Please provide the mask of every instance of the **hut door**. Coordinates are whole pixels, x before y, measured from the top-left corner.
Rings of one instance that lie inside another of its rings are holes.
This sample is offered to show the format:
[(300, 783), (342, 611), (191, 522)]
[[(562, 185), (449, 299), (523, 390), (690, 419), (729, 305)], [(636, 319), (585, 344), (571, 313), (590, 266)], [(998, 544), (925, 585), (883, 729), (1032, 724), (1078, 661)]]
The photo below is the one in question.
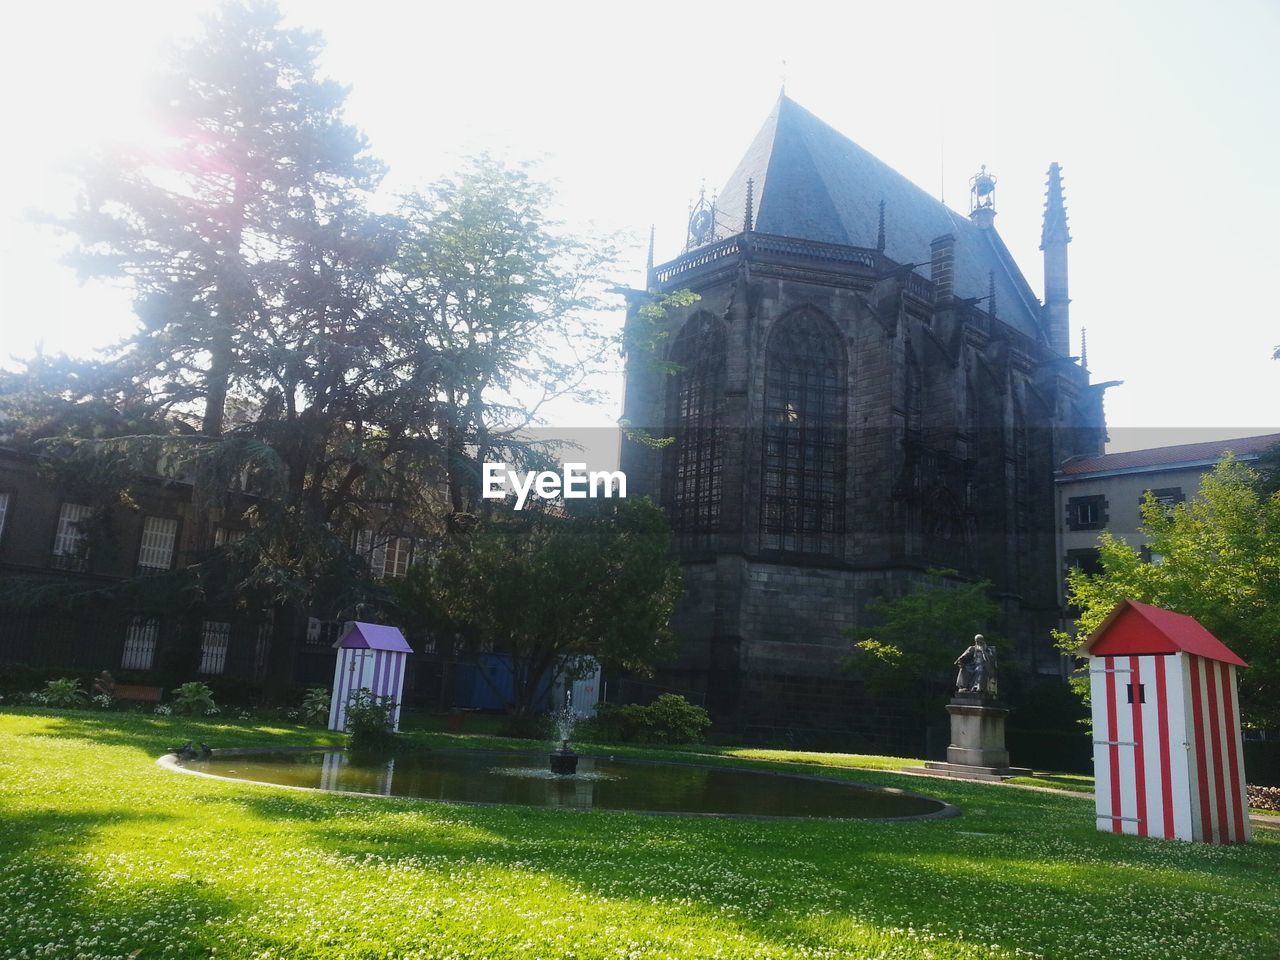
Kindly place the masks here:
[(371, 685), (370, 678), (370, 668), (372, 660), (372, 652), (365, 648), (354, 651), (351, 668), (352, 674), (352, 682), (350, 688), (353, 695), (361, 689), (369, 689)]
[(1105, 657), (1094, 660), (1091, 669), (1091, 693), (1094, 706), (1094, 757), (1097, 825), (1101, 829), (1117, 833), (1146, 834), (1144, 725), (1141, 718), (1147, 690), (1135, 657)]
[(1158, 655), (1094, 657), (1091, 668), (1094, 727), (1094, 750), (1097, 827), (1102, 830), (1168, 838), (1185, 835), (1179, 824), (1175, 798), (1184, 794), (1186, 758), (1180, 730), (1181, 703), (1178, 662), (1174, 657)]

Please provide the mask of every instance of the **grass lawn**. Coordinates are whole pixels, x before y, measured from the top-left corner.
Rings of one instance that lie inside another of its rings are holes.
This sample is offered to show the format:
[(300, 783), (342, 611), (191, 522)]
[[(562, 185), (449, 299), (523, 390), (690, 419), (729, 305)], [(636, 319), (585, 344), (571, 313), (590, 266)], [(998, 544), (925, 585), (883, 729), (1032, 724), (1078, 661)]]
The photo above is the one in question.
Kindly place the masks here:
[[(11, 710), (0, 712), (0, 957), (665, 958), (881, 957), (914, 958), (1027, 957), (1275, 960), (1280, 954), (1280, 833), (1259, 831), (1251, 847), (1219, 848), (1099, 834), (1087, 799), (1003, 787), (906, 778), (888, 771), (851, 770), (849, 758), (836, 758), (822, 774), (919, 790), (962, 806), (959, 818), (919, 822), (751, 821), (450, 805), (290, 791), (173, 774), (153, 763), (164, 748), (191, 738), (219, 745), (334, 743), (333, 735), (303, 728), (81, 712)], [(422, 746), (499, 745), (494, 737), (413, 733)], [(738, 755), (706, 761), (769, 767), (757, 752), (727, 751)], [(786, 756), (813, 772), (822, 755)]]

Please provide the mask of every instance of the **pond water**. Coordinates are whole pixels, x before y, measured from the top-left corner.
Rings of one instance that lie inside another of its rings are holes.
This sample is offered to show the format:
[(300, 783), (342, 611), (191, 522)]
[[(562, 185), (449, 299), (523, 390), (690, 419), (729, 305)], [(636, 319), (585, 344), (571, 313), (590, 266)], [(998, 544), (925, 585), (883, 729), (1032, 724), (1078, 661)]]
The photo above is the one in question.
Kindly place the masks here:
[(547, 754), (477, 751), (429, 751), (390, 758), (360, 756), (333, 750), (229, 755), (183, 764), (189, 769), (253, 782), (457, 802), (567, 808), (740, 816), (875, 819), (937, 815), (947, 808), (941, 801), (904, 792), (816, 778), (683, 763), (662, 763), (582, 755), (575, 775), (563, 777), (549, 773)]

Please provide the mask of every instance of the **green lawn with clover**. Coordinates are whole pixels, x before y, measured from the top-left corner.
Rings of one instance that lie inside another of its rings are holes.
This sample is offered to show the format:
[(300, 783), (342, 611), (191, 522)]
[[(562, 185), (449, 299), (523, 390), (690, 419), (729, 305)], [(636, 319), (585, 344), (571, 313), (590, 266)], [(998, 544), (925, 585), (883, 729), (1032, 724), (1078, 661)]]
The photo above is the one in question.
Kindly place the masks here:
[[(781, 768), (921, 790), (961, 806), (959, 818), (917, 822), (753, 821), (452, 805), (298, 792), (173, 774), (153, 762), (165, 748), (191, 738), (219, 745), (336, 743), (334, 735), (295, 726), (80, 711), (14, 709), (0, 712), (0, 957), (663, 958), (881, 957), (894, 958), (1059, 957), (1269, 959), (1280, 956), (1280, 833), (1259, 830), (1253, 846), (1217, 848), (1096, 833), (1089, 799), (1014, 788), (917, 779), (802, 754), (803, 767), (779, 763), (765, 750), (706, 761)], [(413, 733), (419, 746), (494, 746), (496, 737)]]

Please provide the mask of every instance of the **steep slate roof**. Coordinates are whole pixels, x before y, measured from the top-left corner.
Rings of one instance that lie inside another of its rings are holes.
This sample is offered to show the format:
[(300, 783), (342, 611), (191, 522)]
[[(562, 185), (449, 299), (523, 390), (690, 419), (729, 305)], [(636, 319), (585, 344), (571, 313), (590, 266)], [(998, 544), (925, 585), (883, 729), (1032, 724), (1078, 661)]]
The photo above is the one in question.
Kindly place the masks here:
[(1119, 604), (1085, 642), (1080, 652), (1098, 656), (1126, 656), (1183, 652), (1243, 667), (1249, 665), (1223, 644), (1194, 618), (1128, 599)]
[(717, 199), (717, 219), (721, 234), (741, 232), (744, 219), (747, 179), (753, 180), (756, 232), (866, 248), (876, 248), (880, 200), (886, 201), (886, 254), (896, 262), (929, 263), (931, 241), (947, 233), (955, 236), (954, 293), (961, 298), (986, 297), (989, 291), (989, 274), (994, 270), (998, 319), (1033, 338), (1042, 340), (1039, 302), (995, 230), (981, 228), (949, 208), (783, 94)]
[(342, 635), (333, 645), (334, 648), (364, 648), (368, 649), (411, 653), (412, 649), (398, 628), (387, 626), (353, 621), (347, 623)]
[(1280, 443), (1280, 433), (1258, 436), (1169, 446), (1070, 459), (1061, 466), (1060, 473), (1065, 476), (1122, 471), (1138, 472), (1144, 469), (1214, 463), (1230, 451), (1243, 458), (1256, 458), (1256, 455)]

